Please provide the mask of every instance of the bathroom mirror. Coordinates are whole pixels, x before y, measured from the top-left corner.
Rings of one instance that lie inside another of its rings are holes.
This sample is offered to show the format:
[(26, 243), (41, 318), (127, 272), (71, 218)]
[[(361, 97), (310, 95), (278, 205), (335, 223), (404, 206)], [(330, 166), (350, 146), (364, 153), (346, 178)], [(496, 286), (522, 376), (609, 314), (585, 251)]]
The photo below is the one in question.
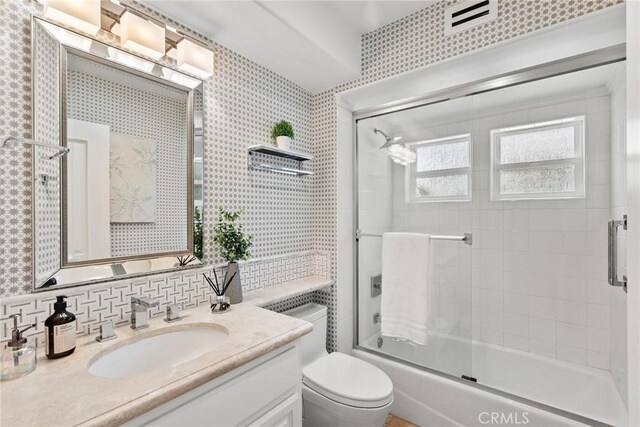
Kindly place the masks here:
[[(202, 82), (192, 77), (34, 17), (33, 24), (33, 95), (34, 102), (33, 133), (37, 140), (68, 147), (68, 154), (52, 160), (47, 147), (36, 147), (33, 152), (34, 230), (34, 289), (39, 290), (110, 280), (199, 265), (202, 254), (201, 222), (203, 215), (203, 145)], [(196, 253), (196, 258), (185, 264)]]

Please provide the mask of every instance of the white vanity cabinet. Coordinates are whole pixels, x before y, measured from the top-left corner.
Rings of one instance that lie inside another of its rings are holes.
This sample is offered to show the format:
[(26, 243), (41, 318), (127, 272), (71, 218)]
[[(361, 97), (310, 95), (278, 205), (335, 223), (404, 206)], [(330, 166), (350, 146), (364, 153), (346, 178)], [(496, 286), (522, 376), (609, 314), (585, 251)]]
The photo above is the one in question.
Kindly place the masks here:
[(301, 381), (298, 350), (296, 344), (290, 344), (235, 369), (222, 376), (196, 388), (128, 422), (126, 426), (199, 426), (225, 427), (230, 426), (299, 427), (302, 423)]

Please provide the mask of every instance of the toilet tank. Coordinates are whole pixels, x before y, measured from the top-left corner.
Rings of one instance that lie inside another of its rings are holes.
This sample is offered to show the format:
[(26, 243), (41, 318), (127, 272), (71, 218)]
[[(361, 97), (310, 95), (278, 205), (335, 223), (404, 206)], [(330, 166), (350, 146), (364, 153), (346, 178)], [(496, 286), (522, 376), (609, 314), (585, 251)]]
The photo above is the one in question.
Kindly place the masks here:
[(327, 307), (313, 303), (309, 303), (302, 306), (283, 312), (282, 314), (301, 319), (309, 322), (313, 324), (313, 331), (301, 338), (300, 349), (301, 359), (301, 363), (303, 367), (323, 356), (327, 355), (326, 346), (327, 316)]

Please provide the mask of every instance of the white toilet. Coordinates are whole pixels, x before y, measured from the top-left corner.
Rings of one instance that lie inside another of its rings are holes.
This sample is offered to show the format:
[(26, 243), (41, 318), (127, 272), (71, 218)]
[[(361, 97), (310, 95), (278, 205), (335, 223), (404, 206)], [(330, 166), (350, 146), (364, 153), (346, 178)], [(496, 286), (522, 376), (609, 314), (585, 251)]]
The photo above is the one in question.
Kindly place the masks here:
[(327, 308), (314, 303), (310, 303), (283, 313), (313, 323), (314, 327), (312, 332), (302, 337), (300, 346), (302, 370), (303, 427), (382, 427), (389, 412), (393, 399), (393, 386), (391, 380), (383, 371), (369, 363), (342, 353), (327, 353), (325, 348), (327, 324)]

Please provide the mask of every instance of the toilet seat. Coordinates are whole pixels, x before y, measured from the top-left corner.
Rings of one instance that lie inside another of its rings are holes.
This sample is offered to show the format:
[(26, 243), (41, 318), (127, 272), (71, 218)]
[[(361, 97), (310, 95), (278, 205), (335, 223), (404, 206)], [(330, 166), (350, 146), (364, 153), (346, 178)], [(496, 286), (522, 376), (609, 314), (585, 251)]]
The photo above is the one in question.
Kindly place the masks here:
[(389, 404), (393, 399), (393, 385), (388, 376), (381, 370), (372, 364), (342, 353), (334, 352), (315, 361), (304, 367), (302, 371), (303, 377), (303, 384), (318, 393), (334, 401), (347, 405), (360, 408), (378, 408)]

